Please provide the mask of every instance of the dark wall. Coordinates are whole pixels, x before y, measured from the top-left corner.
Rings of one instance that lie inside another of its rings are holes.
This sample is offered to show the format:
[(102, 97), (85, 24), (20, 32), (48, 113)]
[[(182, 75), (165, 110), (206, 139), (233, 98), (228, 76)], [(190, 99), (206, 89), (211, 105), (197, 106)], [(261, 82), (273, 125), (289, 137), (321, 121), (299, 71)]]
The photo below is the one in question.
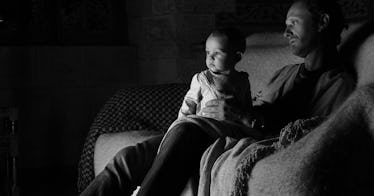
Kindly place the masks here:
[(126, 1), (88, 0), (75, 1), (47, 0), (26, 1), (21, 3), (17, 0), (6, 0), (0, 2), (0, 64), (0, 107), (6, 107), (13, 106), (19, 108), (21, 142), (20, 147), (21, 151), (20, 162), (21, 167), (30, 168), (41, 168), (47, 165), (76, 165), (84, 138), (95, 115), (106, 100), (119, 88), (137, 84), (136, 70), (137, 56), (136, 47), (128, 44), (126, 12)]
[[(126, 1), (116, 0), (75, 0), (36, 0), (23, 4), (8, 0), (4, 12), (5, 23), (0, 23), (0, 107), (16, 106), (20, 115), (19, 122), (20, 142), (20, 167), (25, 168), (43, 168), (76, 167), (86, 134), (95, 115), (107, 99), (119, 88), (142, 84), (156, 84), (174, 82), (189, 82), (191, 75), (204, 68), (204, 52), (203, 44), (207, 35), (215, 26), (237, 26), (246, 33), (283, 30), (283, 17), (289, 5), (288, 1), (270, 0), (263, 1), (233, 0), (218, 1), (214, 0), (190, 0), (186, 1), (166, 0), (130, 0)], [(341, 0), (346, 14), (350, 20), (361, 20), (369, 17), (373, 18), (373, 2), (366, 0)]]
[[(19, 144), (20, 152), (19, 156), (20, 178), (23, 186), (29, 186), (31, 182), (45, 187), (45, 183), (54, 182), (63, 186), (60, 179), (67, 179), (63, 182), (75, 182), (76, 170), (85, 137), (96, 114), (105, 102), (117, 90), (126, 86), (136, 85), (136, 52), (134, 47), (127, 46), (0, 46), (0, 107), (16, 107), (19, 111)], [(66, 174), (65, 170), (71, 173)]]
[(137, 47), (129, 45), (127, 40), (126, 7), (119, 1), (59, 1), (41, 0), (29, 1), (25, 4), (17, 4), (12, 0), (0, 2), (0, 19), (4, 20), (0, 25), (0, 107), (16, 107), (19, 111), (19, 144), (20, 152), (18, 161), (20, 182), (24, 192), (28, 192), (36, 186), (45, 187), (46, 183), (54, 183), (69, 189), (66, 185), (76, 182), (77, 165), (85, 137), (96, 114), (105, 102), (117, 90), (123, 87), (137, 85)]

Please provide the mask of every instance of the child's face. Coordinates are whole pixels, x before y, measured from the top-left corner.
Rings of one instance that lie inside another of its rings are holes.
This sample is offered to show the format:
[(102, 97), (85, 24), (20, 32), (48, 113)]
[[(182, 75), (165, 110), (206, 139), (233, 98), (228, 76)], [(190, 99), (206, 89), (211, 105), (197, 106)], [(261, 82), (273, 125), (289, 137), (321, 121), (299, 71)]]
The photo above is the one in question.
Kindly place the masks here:
[(235, 52), (229, 45), (227, 39), (227, 38), (220, 36), (214, 36), (210, 35), (207, 40), (206, 43), (206, 65), (212, 72), (217, 73), (223, 73), (221, 74), (230, 73), (234, 68), (234, 67), (238, 60), (238, 57), (239, 53)]

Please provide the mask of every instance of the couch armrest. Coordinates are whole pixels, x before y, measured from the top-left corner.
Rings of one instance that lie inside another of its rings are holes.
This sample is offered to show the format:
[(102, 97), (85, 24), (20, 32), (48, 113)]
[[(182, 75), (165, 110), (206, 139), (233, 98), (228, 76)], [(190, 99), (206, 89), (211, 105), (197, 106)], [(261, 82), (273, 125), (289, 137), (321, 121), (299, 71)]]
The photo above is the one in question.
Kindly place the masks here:
[(126, 132), (132, 130), (152, 130), (157, 131), (160, 133), (165, 132), (167, 129), (177, 116), (178, 110), (185, 94), (188, 89), (188, 84), (164, 84), (162, 85), (154, 85), (134, 87), (119, 90), (118, 92), (107, 101), (94, 120), (86, 137), (78, 167), (78, 192), (82, 192), (95, 176), (94, 167), (94, 154), (95, 144), (98, 137), (103, 134), (110, 133)]
[(115, 155), (118, 151), (127, 146), (135, 145), (135, 144), (143, 141), (151, 137), (156, 136), (161, 134), (160, 132), (143, 130), (135, 130), (131, 131), (116, 133), (108, 133), (100, 135), (97, 140), (95, 144), (94, 157), (94, 168), (95, 176), (103, 170), (107, 164)]
[[(94, 164), (95, 176), (99, 174), (105, 167), (108, 162), (113, 158), (118, 151), (127, 146), (134, 145), (147, 139), (161, 134), (160, 132), (143, 130), (134, 130), (132, 131), (123, 132), (117, 133), (108, 133), (100, 135), (97, 140), (95, 144), (94, 159)], [(190, 179), (180, 196), (191, 196), (196, 195), (197, 191), (198, 184), (198, 177), (190, 178)], [(136, 195), (137, 190), (136, 192), (132, 195)]]

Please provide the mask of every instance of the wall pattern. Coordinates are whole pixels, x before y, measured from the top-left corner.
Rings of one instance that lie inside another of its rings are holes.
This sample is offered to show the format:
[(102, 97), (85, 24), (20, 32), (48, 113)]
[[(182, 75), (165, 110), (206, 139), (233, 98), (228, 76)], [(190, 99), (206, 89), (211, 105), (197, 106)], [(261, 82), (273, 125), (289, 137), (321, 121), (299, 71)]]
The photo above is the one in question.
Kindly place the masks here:
[[(0, 28), (0, 43), (19, 44), (112, 44), (122, 44), (127, 43), (126, 5), (126, 1), (120, 0), (31, 0), (26, 2), (19, 2), (17, 6), (13, 6), (11, 11), (16, 14), (6, 16), (5, 21), (7, 23), (4, 28)], [(17, 2), (22, 0), (3, 0), (6, 2)], [(23, 40), (15, 42), (5, 40)], [(11, 39), (15, 34), (17, 38)], [(0, 2), (0, 8), (4, 4)]]
[[(127, 29), (126, 4), (135, 4), (130, 0), (31, 0), (26, 3), (16, 3), (22, 0), (5, 0), (0, 5), (5, 9), (0, 9), (0, 12), (11, 13), (4, 28), (0, 28), (0, 43), (16, 41), (22, 40), (28, 42), (40, 44), (49, 43), (63, 43), (88, 44), (92, 43), (105, 44), (127, 43)], [(279, 26), (283, 24), (284, 14), (289, 6), (289, 1), (269, 0), (179, 0), (139, 0), (137, 3), (139, 9), (131, 12), (136, 12), (142, 17), (172, 16), (176, 22), (187, 23), (183, 21), (185, 16), (198, 18), (194, 21), (199, 25), (200, 18), (206, 22), (207, 15), (212, 17), (208, 24), (214, 23), (215, 26), (236, 26), (241, 27), (246, 31), (251, 31), (256, 29), (256, 25), (261, 27), (262, 30), (264, 26)], [(369, 17), (373, 17), (373, 2), (369, 0), (339, 0), (345, 14), (349, 21), (360, 20)], [(189, 26), (193, 29), (199, 28), (193, 25)], [(148, 6), (150, 10), (141, 11)], [(176, 25), (175, 31), (180, 31)], [(28, 34), (26, 36), (25, 29)]]
[[(239, 26), (242, 25), (254, 25), (258, 24), (265, 25), (276, 25), (283, 24), (284, 18), (287, 11), (291, 3), (285, 3), (281, 1), (262, 1), (256, 2), (250, 1), (238, 0), (236, 9), (234, 12), (224, 13), (216, 13), (217, 24), (222, 26), (229, 25)], [(369, 17), (372, 13), (372, 6), (370, 0), (339, 0), (339, 2), (342, 7), (343, 12), (345, 16), (348, 21), (361, 20)]]
[[(339, 0), (346, 18), (348, 21), (361, 20), (366, 19), (373, 16), (373, 2), (370, 0)], [(372, 18), (371, 18), (372, 20), (374, 19)]]

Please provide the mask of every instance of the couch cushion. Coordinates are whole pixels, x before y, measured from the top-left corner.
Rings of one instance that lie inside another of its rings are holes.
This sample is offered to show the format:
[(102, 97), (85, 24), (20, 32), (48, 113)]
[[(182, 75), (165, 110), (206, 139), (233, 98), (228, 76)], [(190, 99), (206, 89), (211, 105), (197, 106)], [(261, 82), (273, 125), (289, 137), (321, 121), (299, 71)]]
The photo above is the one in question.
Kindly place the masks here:
[(357, 53), (357, 55), (355, 61), (355, 66), (357, 73), (358, 81), (358, 86), (361, 86), (374, 82), (374, 34), (372, 34), (372, 35), (368, 37), (360, 47)]
[(160, 132), (151, 131), (143, 130), (135, 130), (133, 131), (129, 131), (117, 133), (108, 133), (100, 135), (98, 138), (95, 145), (94, 158), (94, 168), (95, 176), (103, 170), (107, 164), (114, 156), (118, 151), (127, 146), (134, 145), (156, 135), (160, 135)]

